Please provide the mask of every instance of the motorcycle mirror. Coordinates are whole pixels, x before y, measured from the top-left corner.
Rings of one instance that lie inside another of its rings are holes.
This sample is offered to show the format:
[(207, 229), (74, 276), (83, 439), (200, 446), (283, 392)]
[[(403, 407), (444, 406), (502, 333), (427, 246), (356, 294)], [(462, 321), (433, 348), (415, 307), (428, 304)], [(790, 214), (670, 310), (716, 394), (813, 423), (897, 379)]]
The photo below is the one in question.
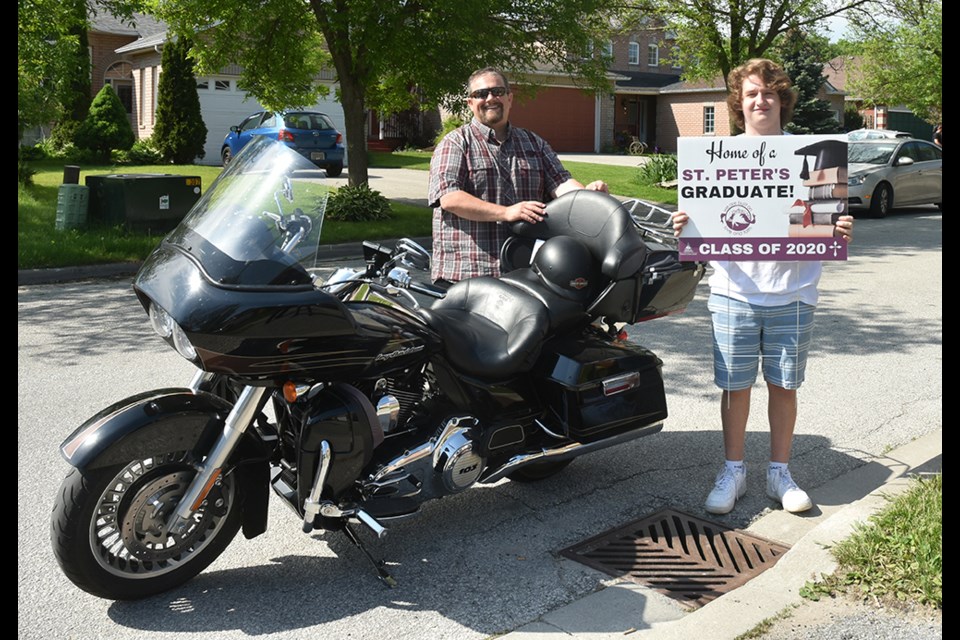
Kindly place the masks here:
[(423, 271), (429, 270), (430, 264), (429, 258), (418, 254), (405, 252), (399, 255), (398, 258), (400, 263), (412, 269), (415, 269)]
[(404, 238), (399, 240), (396, 246), (396, 250), (399, 260), (408, 266), (421, 270), (429, 270), (431, 255), (423, 246), (408, 238)]

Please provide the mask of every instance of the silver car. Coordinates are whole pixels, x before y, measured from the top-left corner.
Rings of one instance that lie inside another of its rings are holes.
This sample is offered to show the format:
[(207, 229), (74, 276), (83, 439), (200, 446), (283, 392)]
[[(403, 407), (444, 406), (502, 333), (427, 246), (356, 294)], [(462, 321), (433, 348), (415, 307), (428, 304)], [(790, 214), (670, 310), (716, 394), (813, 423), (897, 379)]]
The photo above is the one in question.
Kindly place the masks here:
[(935, 204), (942, 209), (942, 149), (926, 140), (891, 138), (853, 141), (848, 142), (848, 204), (851, 211), (864, 210), (872, 217), (884, 217), (895, 207), (929, 204)]
[(848, 132), (847, 136), (849, 141), (871, 139), (913, 138), (909, 132), (883, 129), (860, 129)]

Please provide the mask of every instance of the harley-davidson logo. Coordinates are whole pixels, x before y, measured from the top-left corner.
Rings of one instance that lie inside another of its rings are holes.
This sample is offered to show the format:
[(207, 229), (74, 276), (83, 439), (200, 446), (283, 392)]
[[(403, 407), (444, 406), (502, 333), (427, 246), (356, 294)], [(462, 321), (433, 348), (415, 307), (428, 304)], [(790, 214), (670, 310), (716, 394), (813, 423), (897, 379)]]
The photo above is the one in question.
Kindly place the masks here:
[(569, 282), (569, 286), (574, 289), (580, 290), (588, 286), (589, 283), (588, 280), (582, 277), (578, 277), (573, 279)]

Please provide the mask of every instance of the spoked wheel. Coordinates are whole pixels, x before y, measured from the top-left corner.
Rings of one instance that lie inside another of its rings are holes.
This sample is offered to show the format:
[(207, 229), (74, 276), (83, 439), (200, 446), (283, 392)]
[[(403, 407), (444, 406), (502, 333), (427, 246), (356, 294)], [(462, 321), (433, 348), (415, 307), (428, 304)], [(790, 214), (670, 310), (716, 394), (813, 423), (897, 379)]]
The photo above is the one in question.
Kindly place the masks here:
[(124, 466), (71, 472), (63, 482), (54, 510), (51, 526), (52, 545), (58, 561), (66, 576), (83, 590), (101, 597), (117, 600), (139, 599), (165, 591), (189, 580), (215, 560), (235, 536), (241, 523), (238, 491), (231, 475), (222, 476), (183, 530), (172, 534), (168, 529), (168, 520), (196, 473), (186, 453), (174, 453), (135, 461)]
[(630, 144), (629, 150), (629, 154), (633, 156), (639, 156), (644, 154), (648, 145), (638, 140), (636, 140)]
[(571, 463), (572, 459), (537, 463), (521, 467), (508, 475), (508, 478), (513, 481), (526, 483), (539, 481), (550, 477), (559, 473)]

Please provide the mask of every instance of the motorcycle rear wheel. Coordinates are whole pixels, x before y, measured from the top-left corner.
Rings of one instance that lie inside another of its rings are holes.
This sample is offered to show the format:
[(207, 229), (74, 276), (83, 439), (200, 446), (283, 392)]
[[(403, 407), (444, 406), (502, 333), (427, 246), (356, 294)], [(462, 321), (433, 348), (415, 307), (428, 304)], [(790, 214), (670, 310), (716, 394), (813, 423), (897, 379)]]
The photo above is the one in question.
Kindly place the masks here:
[(241, 496), (232, 476), (228, 474), (218, 482), (182, 534), (168, 535), (165, 522), (195, 474), (186, 453), (174, 453), (134, 461), (129, 464), (81, 471), (74, 468), (63, 481), (54, 509), (51, 524), (51, 540), (55, 555), (66, 576), (80, 588), (96, 596), (114, 600), (136, 600), (164, 592), (189, 580), (211, 564), (230, 543), (241, 526)]

